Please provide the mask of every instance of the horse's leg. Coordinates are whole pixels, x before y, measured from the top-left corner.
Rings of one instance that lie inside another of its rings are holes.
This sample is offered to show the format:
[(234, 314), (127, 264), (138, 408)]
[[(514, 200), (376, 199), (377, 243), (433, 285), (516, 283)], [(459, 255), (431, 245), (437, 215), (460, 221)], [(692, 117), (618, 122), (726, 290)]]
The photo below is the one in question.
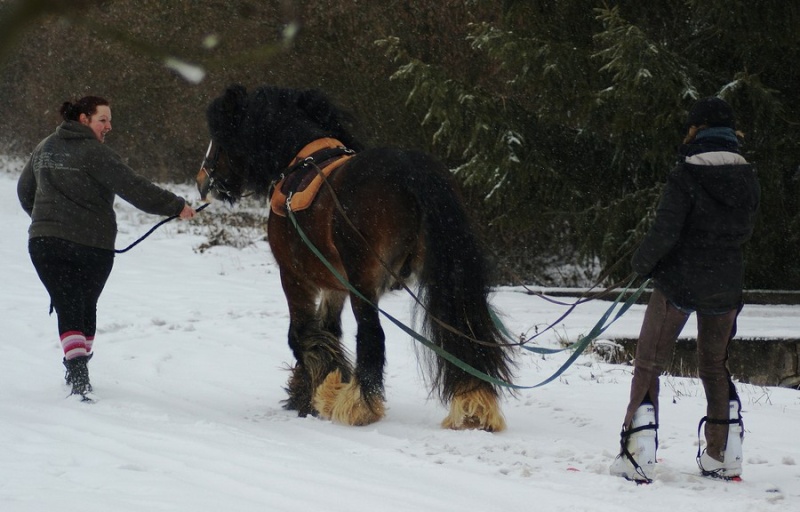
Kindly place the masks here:
[[(347, 425), (367, 425), (380, 420), (384, 415), (384, 398), (383, 375), (385, 360), (385, 336), (379, 321), (378, 310), (357, 296), (351, 295), (352, 308), (358, 325), (356, 339), (356, 366), (353, 379), (345, 383), (338, 372), (329, 375), (315, 393), (314, 404), (322, 416)], [(378, 298), (372, 298), (371, 303), (376, 304)]]
[(455, 394), (450, 403), (449, 413), (442, 422), (442, 427), (456, 430), (471, 429), (478, 429), (493, 432), (498, 432), (507, 428), (499, 405), (497, 392), (490, 386), (474, 378), (474, 382)]
[(330, 333), (341, 340), (342, 334), (341, 321), (341, 317), (345, 301), (348, 293), (339, 291), (324, 291), (322, 296), (318, 310), (318, 315), (321, 321), (321, 326), (323, 330)]
[(317, 413), (312, 402), (314, 390), (322, 383), (327, 375), (336, 370), (344, 381), (350, 380), (350, 366), (338, 335), (325, 331), (317, 312), (316, 299), (317, 291), (312, 287), (282, 272), (281, 278), (290, 312), (290, 322), (288, 341), (296, 361), (287, 385), (288, 398), (284, 403), (285, 409), (296, 410), (300, 416)]
[[(440, 369), (439, 383), (441, 396), (450, 406), (449, 412), (442, 422), (442, 427), (456, 430), (469, 429), (478, 429), (497, 433), (507, 428), (500, 406), (498, 389), (492, 384), (469, 374), (437, 355), (437, 364)], [(470, 366), (496, 378), (508, 378), (504, 372), (499, 372), (497, 368), (504, 368), (505, 357), (500, 346), (491, 344), (481, 345), (449, 332), (438, 326), (432, 327), (433, 336), (444, 350)], [(477, 338), (486, 344), (486, 340), (499, 339), (489, 337), (488, 319), (481, 320), (482, 315), (476, 314), (468, 318), (469, 324), (455, 322), (461, 332), (475, 334), (481, 332), (487, 335)]]

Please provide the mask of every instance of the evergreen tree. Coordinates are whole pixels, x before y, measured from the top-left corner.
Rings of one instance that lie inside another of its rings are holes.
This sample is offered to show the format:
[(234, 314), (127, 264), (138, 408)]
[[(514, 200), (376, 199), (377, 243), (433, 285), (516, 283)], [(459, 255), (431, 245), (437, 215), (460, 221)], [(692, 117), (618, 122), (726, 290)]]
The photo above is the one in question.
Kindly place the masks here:
[(760, 222), (747, 251), (747, 287), (800, 287), (800, 267), (794, 261), (800, 237), (798, 203), (798, 94), (798, 8), (791, 2), (668, 1), (649, 3), (630, 1), (606, 2), (587, 0), (557, 1), (505, 0), (502, 21), (472, 24), (468, 41), (473, 52), (488, 58), (488, 67), (469, 73), (478, 80), (463, 81), (463, 71), (424, 62), (405, 49), (402, 39), (384, 40), (389, 55), (401, 64), (394, 77), (411, 81), (409, 102), (422, 108), (434, 142), (464, 161), (456, 170), (470, 188), (492, 228), (488, 232), (507, 264), (529, 278), (535, 277), (525, 264), (545, 256), (576, 257), (563, 249), (577, 249), (587, 262), (599, 260), (604, 267), (620, 261), (616, 278), (629, 272), (628, 257), (651, 220), (653, 209), (667, 173), (677, 161), (675, 150), (684, 135), (686, 115), (694, 100), (716, 94), (734, 105), (740, 128), (748, 134), (744, 152), (758, 167), (763, 190)]

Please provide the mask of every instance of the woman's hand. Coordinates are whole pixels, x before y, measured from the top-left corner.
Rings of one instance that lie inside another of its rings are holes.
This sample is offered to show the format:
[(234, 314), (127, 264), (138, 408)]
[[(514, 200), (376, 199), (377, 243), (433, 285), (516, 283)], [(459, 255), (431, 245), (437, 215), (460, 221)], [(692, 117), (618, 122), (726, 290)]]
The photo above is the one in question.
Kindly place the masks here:
[(178, 216), (182, 219), (192, 219), (196, 214), (196, 210), (191, 207), (187, 204), (185, 204), (182, 210)]

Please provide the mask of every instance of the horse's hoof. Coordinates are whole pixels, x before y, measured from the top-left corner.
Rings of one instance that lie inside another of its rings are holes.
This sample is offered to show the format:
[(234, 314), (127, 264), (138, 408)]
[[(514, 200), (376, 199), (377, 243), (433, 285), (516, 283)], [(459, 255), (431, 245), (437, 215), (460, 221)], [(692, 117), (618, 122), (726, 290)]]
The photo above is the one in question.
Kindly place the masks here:
[(335, 422), (353, 426), (364, 426), (378, 421), (385, 415), (384, 402), (380, 399), (367, 401), (362, 395), (360, 386), (353, 379), (346, 383), (342, 382), (341, 371), (337, 370), (329, 374), (315, 392), (313, 403), (320, 417), (331, 420)]
[(480, 388), (463, 394), (457, 394), (451, 402), (449, 415), (442, 421), (442, 427), (455, 430), (482, 430), (490, 432), (500, 432), (506, 428), (505, 420), (497, 402), (497, 396), (491, 391), (484, 388)]

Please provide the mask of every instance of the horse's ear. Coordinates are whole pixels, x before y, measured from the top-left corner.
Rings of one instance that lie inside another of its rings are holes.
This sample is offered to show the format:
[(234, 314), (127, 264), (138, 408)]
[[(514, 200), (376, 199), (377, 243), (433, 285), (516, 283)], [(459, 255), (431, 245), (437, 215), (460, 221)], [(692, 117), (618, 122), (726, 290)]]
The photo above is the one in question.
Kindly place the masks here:
[(207, 110), (207, 120), (211, 131), (212, 137), (219, 138), (234, 137), (238, 132), (245, 115), (248, 95), (246, 88), (243, 85), (235, 84), (228, 87), (225, 91), (223, 95), (212, 101)]

